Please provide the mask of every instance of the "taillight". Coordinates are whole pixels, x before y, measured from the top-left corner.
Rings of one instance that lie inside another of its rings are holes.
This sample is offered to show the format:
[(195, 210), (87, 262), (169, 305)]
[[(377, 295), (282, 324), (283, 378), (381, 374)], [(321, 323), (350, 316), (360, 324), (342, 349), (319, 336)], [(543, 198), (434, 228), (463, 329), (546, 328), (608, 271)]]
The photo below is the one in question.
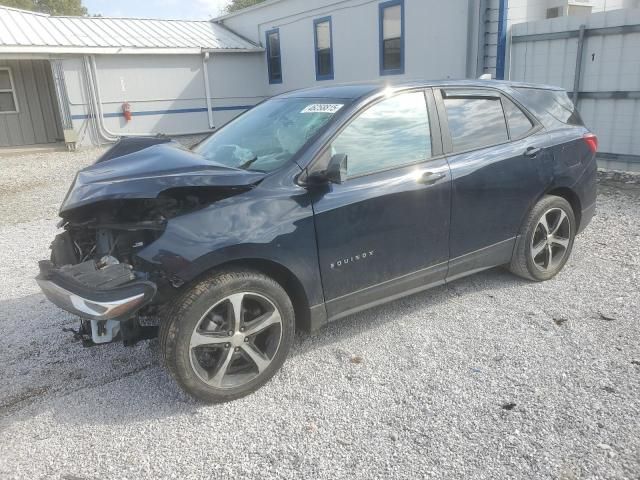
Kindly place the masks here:
[(591, 153), (595, 154), (597, 152), (598, 146), (598, 140), (596, 135), (592, 133), (588, 133), (583, 135), (583, 138), (588, 147), (591, 152)]

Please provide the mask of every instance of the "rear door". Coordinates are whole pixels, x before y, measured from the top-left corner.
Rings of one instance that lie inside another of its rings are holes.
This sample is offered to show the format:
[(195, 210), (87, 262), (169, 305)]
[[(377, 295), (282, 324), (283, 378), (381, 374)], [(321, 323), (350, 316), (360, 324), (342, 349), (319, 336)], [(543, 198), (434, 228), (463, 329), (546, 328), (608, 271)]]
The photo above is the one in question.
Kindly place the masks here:
[[(382, 100), (361, 112), (335, 137), (324, 153), (325, 161), (337, 152), (348, 155), (347, 181), (340, 184), (330, 184), (325, 191), (317, 192), (313, 202), (321, 273), (328, 314), (332, 319), (397, 296), (404, 295), (444, 281), (447, 269), (450, 208), (450, 173), (441, 149), (438, 121), (434, 121), (435, 106), (428, 115), (425, 92), (421, 90), (399, 94)], [(433, 106), (434, 100), (430, 90), (427, 95)]]
[(436, 94), (443, 134), (443, 144), (452, 172), (452, 206), (450, 248), (451, 257), (447, 279), (453, 279), (468, 272), (506, 263), (510, 261), (516, 236), (525, 215), (542, 192), (547, 182), (542, 176), (544, 159), (548, 156), (546, 134), (536, 120), (513, 101), (497, 90), (469, 88), (438, 88)]

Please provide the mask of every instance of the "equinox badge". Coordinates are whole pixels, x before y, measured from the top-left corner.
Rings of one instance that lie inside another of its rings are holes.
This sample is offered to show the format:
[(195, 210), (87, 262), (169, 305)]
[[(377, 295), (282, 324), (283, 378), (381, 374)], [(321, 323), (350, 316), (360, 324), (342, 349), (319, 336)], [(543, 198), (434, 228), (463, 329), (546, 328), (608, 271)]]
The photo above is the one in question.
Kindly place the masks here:
[(360, 254), (345, 258), (339, 260), (330, 264), (331, 269), (336, 269), (334, 268), (339, 267), (360, 261), (371, 257), (374, 255), (375, 249), (370, 251), (365, 251)]

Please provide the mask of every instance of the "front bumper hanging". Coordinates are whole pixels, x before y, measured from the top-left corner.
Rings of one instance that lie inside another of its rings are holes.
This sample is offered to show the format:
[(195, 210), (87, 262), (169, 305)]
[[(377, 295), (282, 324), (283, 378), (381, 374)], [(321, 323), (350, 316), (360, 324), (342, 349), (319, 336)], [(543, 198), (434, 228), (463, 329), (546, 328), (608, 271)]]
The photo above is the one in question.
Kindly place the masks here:
[(73, 266), (66, 266), (57, 268), (49, 261), (40, 261), (40, 273), (35, 279), (45, 295), (50, 301), (62, 309), (86, 319), (98, 321), (110, 320), (115, 321), (121, 321), (129, 319), (140, 309), (151, 302), (158, 289), (154, 283), (144, 280), (136, 280), (130, 266), (123, 264), (110, 265), (102, 269), (98, 269), (93, 261), (86, 262)]

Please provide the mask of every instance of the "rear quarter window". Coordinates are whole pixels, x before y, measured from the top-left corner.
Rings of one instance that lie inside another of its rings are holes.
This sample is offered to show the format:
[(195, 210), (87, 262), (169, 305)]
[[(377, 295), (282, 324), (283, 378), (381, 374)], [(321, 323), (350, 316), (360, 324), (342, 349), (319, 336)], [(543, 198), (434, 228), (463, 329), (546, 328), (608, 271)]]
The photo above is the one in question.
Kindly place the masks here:
[(566, 91), (561, 91), (533, 88), (514, 87), (523, 99), (523, 103), (532, 111), (545, 127), (550, 128), (557, 126), (557, 122), (569, 125), (584, 125), (580, 116), (574, 105), (570, 99)]
[(503, 106), (509, 129), (510, 136), (511, 140), (520, 138), (526, 135), (534, 126), (528, 116), (517, 106), (510, 100), (503, 97)]

